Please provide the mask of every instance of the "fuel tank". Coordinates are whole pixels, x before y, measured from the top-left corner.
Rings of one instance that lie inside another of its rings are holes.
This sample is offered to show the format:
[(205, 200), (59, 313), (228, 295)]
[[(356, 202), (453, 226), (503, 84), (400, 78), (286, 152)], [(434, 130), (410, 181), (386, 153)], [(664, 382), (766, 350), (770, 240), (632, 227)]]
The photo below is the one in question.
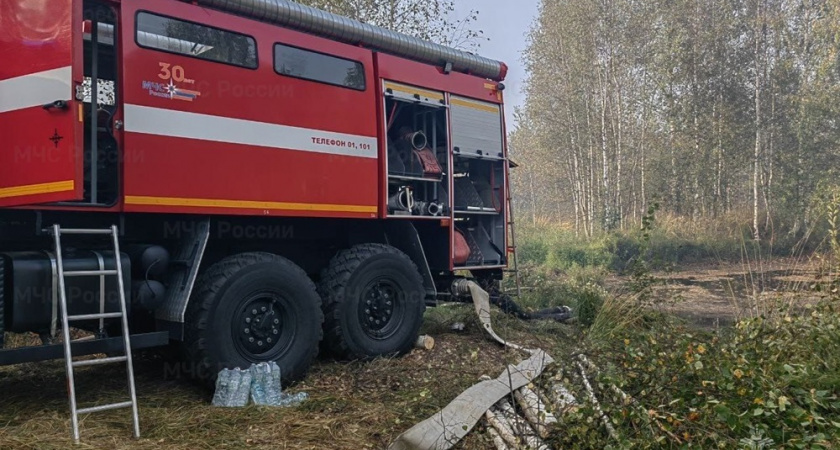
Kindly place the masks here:
[[(60, 326), (56, 269), (56, 262), (49, 252), (0, 252), (0, 269), (3, 273), (0, 279), (4, 302), (6, 331), (46, 333), (50, 331), (52, 321), (56, 319)], [(100, 276), (87, 276), (83, 277), (68, 277), (65, 281), (69, 315), (98, 314), (104, 297), (104, 312), (119, 312), (119, 286), (116, 276), (104, 276), (104, 290), (100, 290)], [(63, 255), (64, 271), (116, 270), (114, 252), (75, 251)], [(131, 263), (128, 254), (121, 253), (127, 312), (131, 310)], [(94, 331), (99, 329), (99, 320), (73, 322), (73, 327)], [(109, 319), (107, 323), (116, 324), (120, 319)], [(100, 257), (102, 263), (104, 267), (100, 267)]]

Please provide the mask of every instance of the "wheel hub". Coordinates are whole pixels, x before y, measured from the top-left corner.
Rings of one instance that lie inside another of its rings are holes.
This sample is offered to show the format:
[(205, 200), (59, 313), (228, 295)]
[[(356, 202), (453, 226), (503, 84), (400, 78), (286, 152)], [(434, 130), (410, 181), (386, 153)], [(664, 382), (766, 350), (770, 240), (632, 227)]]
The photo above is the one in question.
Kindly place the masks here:
[(258, 296), (245, 303), (233, 323), (233, 330), (242, 350), (254, 359), (269, 353), (274, 353), (280, 345), (284, 329), (283, 309), (278, 298), (271, 296)]
[(368, 335), (375, 338), (384, 338), (392, 334), (399, 324), (396, 319), (399, 299), (399, 291), (396, 285), (389, 280), (379, 280), (370, 284), (363, 293), (359, 307), (359, 316), (363, 328)]

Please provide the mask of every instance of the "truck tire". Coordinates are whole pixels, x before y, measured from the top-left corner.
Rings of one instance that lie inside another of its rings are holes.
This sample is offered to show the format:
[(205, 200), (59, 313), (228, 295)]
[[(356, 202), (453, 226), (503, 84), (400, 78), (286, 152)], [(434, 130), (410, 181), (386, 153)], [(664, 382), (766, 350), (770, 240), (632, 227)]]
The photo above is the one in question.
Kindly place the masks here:
[(4, 349), (5, 316), (4, 307), (5, 285), (5, 273), (4, 260), (0, 257), (0, 349)]
[(419, 271), (409, 257), (395, 248), (381, 244), (363, 244), (341, 252), (334, 257), (322, 274), (319, 288), (325, 311), (325, 348), (339, 357), (351, 359), (369, 359), (381, 356), (393, 356), (406, 353), (411, 349), (419, 333), (425, 307), (425, 292)]
[(194, 377), (209, 384), (214, 381), (219, 371), (224, 368), (237, 368), (246, 369), (254, 363), (274, 361), (280, 366), (283, 383), (289, 383), (299, 380), (305, 375), (318, 352), (322, 331), (323, 316), (320, 298), (313, 283), (302, 269), (283, 257), (266, 253), (243, 253), (223, 259), (209, 268), (201, 277), (186, 313), (184, 349)]

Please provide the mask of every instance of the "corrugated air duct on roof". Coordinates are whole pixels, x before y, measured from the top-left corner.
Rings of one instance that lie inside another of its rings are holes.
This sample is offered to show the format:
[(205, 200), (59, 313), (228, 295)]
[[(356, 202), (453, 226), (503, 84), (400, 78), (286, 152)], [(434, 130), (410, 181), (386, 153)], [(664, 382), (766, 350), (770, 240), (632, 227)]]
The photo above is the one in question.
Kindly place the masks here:
[(439, 66), (451, 63), (454, 71), (463, 72), (498, 81), (504, 80), (508, 68), (504, 63), (382, 28), (360, 22), (287, 0), (183, 0), (189, 2), (305, 32), (353, 45), (361, 45), (375, 50), (418, 61)]

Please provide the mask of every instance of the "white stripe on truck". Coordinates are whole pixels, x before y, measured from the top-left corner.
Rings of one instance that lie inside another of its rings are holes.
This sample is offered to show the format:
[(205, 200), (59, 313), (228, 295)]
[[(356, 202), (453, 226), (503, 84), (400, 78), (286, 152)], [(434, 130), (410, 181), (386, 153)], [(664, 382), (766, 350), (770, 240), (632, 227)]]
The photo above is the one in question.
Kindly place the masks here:
[(365, 158), (377, 158), (378, 154), (377, 138), (372, 137), (347, 134), (218, 116), (129, 104), (125, 104), (125, 132), (256, 146)]
[(59, 100), (67, 101), (72, 99), (72, 68), (68, 66), (0, 81), (0, 113), (14, 111), (43, 105)]

